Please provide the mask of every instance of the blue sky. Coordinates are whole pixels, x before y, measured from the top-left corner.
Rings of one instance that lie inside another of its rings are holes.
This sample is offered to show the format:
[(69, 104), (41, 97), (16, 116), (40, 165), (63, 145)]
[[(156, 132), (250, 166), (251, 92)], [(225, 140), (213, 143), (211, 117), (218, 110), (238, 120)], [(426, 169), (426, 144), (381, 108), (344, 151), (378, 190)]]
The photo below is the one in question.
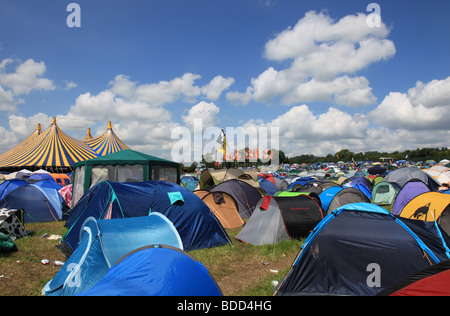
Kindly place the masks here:
[(381, 11), (380, 27), (368, 27), (367, 21), (369, 1), (227, 0), (103, 1), (79, 0), (81, 27), (69, 28), (66, 23), (68, 0), (0, 1), (0, 135), (0, 152), (4, 152), (28, 136), (39, 122), (46, 129), (54, 116), (63, 131), (81, 140), (89, 127), (95, 136), (105, 131), (109, 119), (117, 135), (133, 149), (170, 159), (175, 140), (171, 139), (171, 131), (178, 126), (192, 128), (193, 119), (203, 119), (203, 127), (279, 127), (281, 149), (290, 156), (305, 154), (324, 155), (346, 148), (354, 152), (376, 151), (387, 152), (428, 147), (448, 147), (450, 103), (449, 19), (450, 4), (449, 0), (415, 1), (376, 1)]

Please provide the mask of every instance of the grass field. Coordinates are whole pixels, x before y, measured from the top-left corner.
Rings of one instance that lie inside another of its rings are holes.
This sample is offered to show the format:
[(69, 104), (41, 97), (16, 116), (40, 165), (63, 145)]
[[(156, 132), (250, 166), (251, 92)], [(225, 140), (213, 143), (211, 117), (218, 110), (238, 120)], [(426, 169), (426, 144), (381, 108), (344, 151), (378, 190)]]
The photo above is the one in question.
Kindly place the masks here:
[[(190, 253), (206, 266), (225, 296), (271, 296), (273, 289), (272, 281), (279, 281), (285, 275), (299, 251), (303, 240), (295, 240), (285, 241), (269, 246), (256, 246), (245, 244), (233, 238), (240, 230), (240, 228), (227, 230), (232, 243), (218, 247), (191, 251)], [(56, 248), (60, 241), (41, 237), (43, 234), (64, 236), (67, 230), (64, 226), (64, 222), (51, 222), (47, 223), (32, 223), (26, 224), (26, 229), (33, 232), (32, 236), (23, 237), (15, 241), (19, 250), (15, 252), (6, 254), (0, 254), (0, 296), (40, 296), (42, 288), (58, 271), (62, 267), (54, 265), (54, 261), (64, 261), (65, 259), (61, 252)], [(40, 262), (44, 259), (48, 259), (50, 263), (45, 265)]]

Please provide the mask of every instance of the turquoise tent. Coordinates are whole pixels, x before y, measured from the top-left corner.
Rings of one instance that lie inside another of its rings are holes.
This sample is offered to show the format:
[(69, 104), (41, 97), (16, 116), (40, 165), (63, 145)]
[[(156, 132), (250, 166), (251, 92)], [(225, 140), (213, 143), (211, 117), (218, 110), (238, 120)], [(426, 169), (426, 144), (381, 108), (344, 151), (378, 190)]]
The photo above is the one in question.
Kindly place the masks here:
[(46, 296), (71, 296), (87, 290), (97, 283), (108, 271), (110, 267), (116, 263), (129, 252), (144, 246), (155, 244), (164, 244), (183, 249), (183, 245), (180, 237), (175, 227), (164, 215), (155, 212), (148, 216), (102, 220), (97, 220), (91, 217), (86, 220), (80, 233), (80, 244), (74, 252), (51, 281), (46, 284), (42, 291)]

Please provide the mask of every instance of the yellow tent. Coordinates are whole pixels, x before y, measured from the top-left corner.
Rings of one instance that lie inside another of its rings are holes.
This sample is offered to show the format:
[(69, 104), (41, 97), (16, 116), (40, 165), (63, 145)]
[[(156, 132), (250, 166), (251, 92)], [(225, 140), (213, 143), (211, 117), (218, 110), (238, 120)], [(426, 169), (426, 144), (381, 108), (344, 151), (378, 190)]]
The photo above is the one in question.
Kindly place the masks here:
[(88, 141), (92, 139), (93, 139), (92, 134), (91, 136), (90, 128), (88, 128), (85, 138), (84, 137), (83, 141)]
[(32, 134), (19, 144), (2, 154), (0, 156), (0, 161), (5, 157), (6, 157), (12, 154), (16, 151), (23, 147), (25, 145), (30, 142), (36, 138), (42, 133), (41, 128), (41, 124), (38, 124), (36, 129)]
[(407, 203), (400, 214), (400, 217), (408, 218), (426, 221), (435, 221), (450, 235), (450, 195), (439, 192), (430, 191), (420, 194)]
[(0, 169), (20, 169), (24, 168), (33, 170), (42, 169), (58, 172), (71, 170), (72, 166), (77, 162), (97, 157), (96, 152), (85, 143), (70, 137), (61, 131), (56, 122), (56, 118), (53, 118), (53, 121), (46, 131), (26, 142), (24, 141), (20, 147), (7, 152), (0, 157)]
[(126, 149), (131, 149), (123, 143), (117, 136), (114, 132), (111, 126), (111, 122), (109, 120), (108, 124), (108, 128), (106, 132), (96, 138), (88, 139), (85, 138), (84, 142), (90, 146), (98, 155), (98, 156), (102, 156), (117, 152)]

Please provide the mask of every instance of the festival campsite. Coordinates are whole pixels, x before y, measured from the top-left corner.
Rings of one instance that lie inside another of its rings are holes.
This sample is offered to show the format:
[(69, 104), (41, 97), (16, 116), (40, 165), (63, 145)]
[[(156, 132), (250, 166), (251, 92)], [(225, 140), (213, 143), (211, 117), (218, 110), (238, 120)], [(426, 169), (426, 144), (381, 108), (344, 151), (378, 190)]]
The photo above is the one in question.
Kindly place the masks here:
[[(75, 140), (61, 131), (54, 120), (46, 132), (32, 135), (15, 149), (0, 156), (0, 167), (7, 177), (0, 186), (1, 201), (0, 224), (1, 267), (5, 272), (0, 280), (0, 287), (12, 287), (22, 266), (33, 265), (34, 270), (47, 271), (31, 292), (13, 292), (17, 295), (72, 296), (122, 295), (181, 296), (268, 295), (329, 295), (368, 296), (405, 293), (426, 294), (419, 289), (400, 291), (396, 289), (411, 283), (411, 276), (445, 264), (450, 258), (449, 216), (450, 208), (450, 194), (442, 182), (446, 168), (419, 168), (413, 165), (380, 169), (384, 174), (371, 177), (374, 170), (372, 163), (333, 163), (314, 168), (310, 165), (284, 165), (283, 169), (273, 170), (264, 167), (208, 169), (190, 175), (183, 183), (180, 164), (132, 150), (119, 139), (109, 124), (105, 134), (90, 140)], [(433, 278), (441, 293), (450, 295), (450, 287)], [(245, 281), (268, 283), (260, 293)], [(63, 149), (55, 156), (56, 151), (40, 145), (48, 142)], [(16, 156), (25, 151), (34, 152), (28, 159)], [(281, 170), (291, 170), (289, 178)], [(69, 178), (70, 184), (60, 181)], [(58, 173), (67, 177), (51, 176)]]

